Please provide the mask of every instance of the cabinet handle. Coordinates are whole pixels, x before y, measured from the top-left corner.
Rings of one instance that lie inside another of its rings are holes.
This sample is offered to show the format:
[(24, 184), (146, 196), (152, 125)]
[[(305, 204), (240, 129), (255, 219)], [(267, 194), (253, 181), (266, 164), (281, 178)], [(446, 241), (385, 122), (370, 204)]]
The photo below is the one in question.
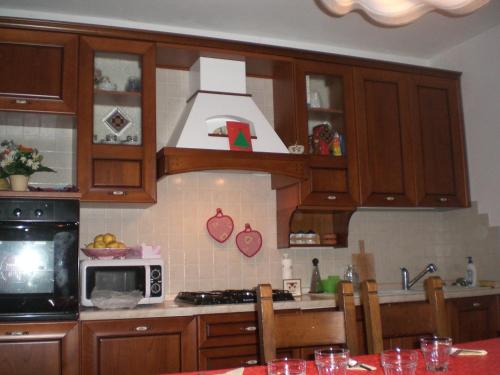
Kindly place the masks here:
[(255, 326), (246, 326), (248, 327), (241, 328), (241, 330), (251, 332), (253, 332), (257, 330), (257, 327)]
[(145, 331), (149, 330), (149, 327), (147, 326), (137, 326), (136, 328), (135, 326), (135, 331)]
[(395, 199), (396, 198), (392, 196), (389, 196), (385, 197), (385, 200), (388, 201), (394, 201)]
[(471, 305), (474, 307), (480, 307), (481, 305), (481, 303), (477, 302), (475, 302)]
[(335, 200), (337, 199), (336, 195), (328, 195), (327, 198), (329, 200)]
[(28, 100), (24, 99), (16, 99), (15, 102), (17, 104), (27, 104), (29, 103)]
[(8, 331), (4, 333), (6, 334), (4, 335), (9, 336), (24, 336), (29, 335), (29, 331)]
[(109, 193), (112, 195), (117, 196), (125, 196), (127, 193), (124, 191), (116, 190)]
[(447, 202), (448, 200), (448, 198), (444, 197), (439, 198), (439, 201), (442, 202)]
[(249, 360), (245, 361), (242, 363), (245, 365), (256, 365), (258, 364), (258, 360), (254, 359)]

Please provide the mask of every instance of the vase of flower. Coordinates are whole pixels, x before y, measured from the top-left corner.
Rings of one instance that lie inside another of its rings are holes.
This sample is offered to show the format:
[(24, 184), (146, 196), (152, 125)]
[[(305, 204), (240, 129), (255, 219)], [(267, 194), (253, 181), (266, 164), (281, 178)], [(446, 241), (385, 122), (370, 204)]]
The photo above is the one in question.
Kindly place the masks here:
[(31, 175), (36, 172), (55, 172), (54, 170), (42, 165), (43, 156), (39, 154), (37, 149), (16, 144), (12, 141), (4, 141), (0, 144), (3, 148), (0, 152), (0, 177), (8, 177), (11, 186), (11, 190), (16, 191), (28, 191), (28, 182)]
[(0, 178), (0, 190), (10, 190), (11, 187), (10, 186), (9, 182), (7, 178)]
[(29, 176), (21, 175), (10, 175), (9, 178), (12, 192), (13, 191), (26, 191), (28, 190), (28, 186)]

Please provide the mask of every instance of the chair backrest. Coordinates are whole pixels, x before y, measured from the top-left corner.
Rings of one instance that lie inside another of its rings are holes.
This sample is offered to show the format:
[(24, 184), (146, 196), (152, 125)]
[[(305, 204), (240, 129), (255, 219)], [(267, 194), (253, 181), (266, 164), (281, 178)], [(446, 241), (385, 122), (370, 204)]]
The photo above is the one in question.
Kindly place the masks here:
[(268, 284), (259, 285), (257, 291), (257, 306), (259, 326), (260, 360), (262, 364), (276, 358), (276, 348), (292, 348), (329, 346), (335, 344), (346, 344), (353, 355), (358, 354), (358, 342), (353, 291), (352, 283), (341, 281), (338, 285), (337, 302), (338, 310), (326, 310), (312, 311), (294, 310), (275, 314), (272, 298), (272, 287)]
[[(435, 334), (439, 336), (450, 336), (450, 331), (447, 316), (443, 290), (443, 282), (440, 277), (434, 276), (426, 279), (424, 283), (424, 287), (426, 295), (426, 302), (422, 303), (398, 304), (397, 309), (395, 308), (384, 310), (388, 313), (382, 316), (378, 298), (377, 285), (374, 280), (366, 280), (361, 283), (361, 299), (363, 307), (365, 320), (365, 328), (368, 354), (379, 353), (384, 349), (383, 338), (394, 335), (412, 337), (421, 334)], [(426, 316), (431, 318), (426, 320)]]

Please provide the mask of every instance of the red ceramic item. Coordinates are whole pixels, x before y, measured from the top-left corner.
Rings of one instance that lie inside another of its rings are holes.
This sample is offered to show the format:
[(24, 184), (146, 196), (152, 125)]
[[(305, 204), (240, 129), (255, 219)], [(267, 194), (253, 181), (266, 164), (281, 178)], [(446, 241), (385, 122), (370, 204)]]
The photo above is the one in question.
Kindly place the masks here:
[(223, 214), (221, 209), (217, 207), (216, 211), (217, 211), (216, 215), (210, 218), (207, 222), (207, 229), (209, 234), (217, 241), (221, 243), (225, 242), (230, 236), (234, 228), (233, 219), (232, 221), (231, 217)]
[(257, 231), (253, 230), (248, 223), (245, 225), (245, 229), (236, 236), (236, 243), (238, 248), (245, 256), (250, 257), (254, 256), (260, 249), (262, 245), (262, 238), (261, 234)]

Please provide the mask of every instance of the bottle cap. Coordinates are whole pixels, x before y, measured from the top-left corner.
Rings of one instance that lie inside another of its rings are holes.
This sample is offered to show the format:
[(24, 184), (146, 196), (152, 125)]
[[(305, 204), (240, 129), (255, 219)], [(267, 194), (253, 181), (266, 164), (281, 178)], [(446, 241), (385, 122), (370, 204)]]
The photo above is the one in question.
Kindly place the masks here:
[(313, 265), (316, 266), (318, 265), (319, 261), (317, 258), (314, 258), (312, 261)]

